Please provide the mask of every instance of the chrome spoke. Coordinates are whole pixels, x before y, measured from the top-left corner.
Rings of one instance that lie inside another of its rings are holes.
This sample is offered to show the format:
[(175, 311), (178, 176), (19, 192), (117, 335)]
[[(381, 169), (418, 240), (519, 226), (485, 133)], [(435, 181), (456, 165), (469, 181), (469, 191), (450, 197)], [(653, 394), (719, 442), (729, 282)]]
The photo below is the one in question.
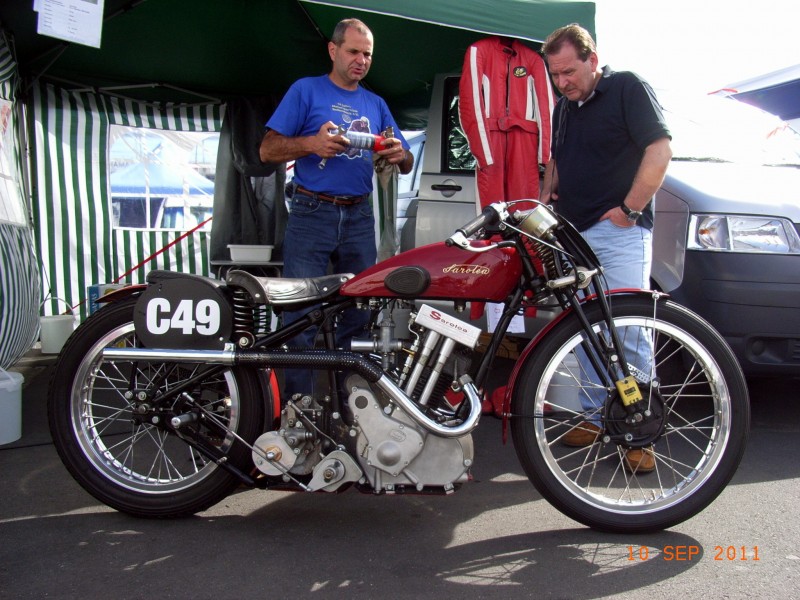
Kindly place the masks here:
[[(209, 476), (218, 467), (169, 431), (158, 426), (161, 418), (152, 411), (155, 404), (151, 400), (141, 406), (130, 392), (149, 391), (157, 381), (162, 394), (181, 385), (200, 371), (198, 364), (174, 367), (164, 364), (138, 364), (121, 361), (103, 361), (102, 349), (108, 345), (136, 346), (131, 324), (110, 333), (97, 343), (82, 364), (83, 372), (75, 378), (76, 386), (72, 393), (79, 401), (73, 401), (73, 422), (83, 453), (105, 477), (126, 488), (148, 494), (163, 494), (186, 488)], [(231, 419), (238, 418), (235, 381), (228, 372), (203, 382), (203, 388), (189, 395), (213, 417), (214, 433), (237, 424)], [(225, 451), (233, 442), (233, 436), (224, 435), (219, 449)], [(191, 426), (198, 428), (199, 437), (210, 435), (202, 423)]]
[[(642, 339), (652, 340), (652, 365), (643, 372), (654, 381), (653, 387), (640, 383), (650, 406), (662, 411), (665, 422), (663, 433), (651, 449), (642, 450), (643, 454), (652, 453), (653, 469), (638, 471), (638, 463), (627, 469), (627, 448), (612, 442), (603, 442), (602, 436), (588, 447), (577, 448), (564, 446), (564, 437), (585, 421), (599, 423), (605, 416), (600, 406), (592, 411), (574, 405), (583, 393), (588, 398), (606, 390), (592, 379), (585, 364), (571, 365), (565, 361), (581, 346), (581, 335), (576, 335), (552, 361), (547, 380), (537, 392), (533, 420), (546, 462), (557, 479), (566, 487), (592, 504), (624, 510), (641, 510), (646, 507), (668, 505), (680, 501), (690, 492), (695, 481), (709, 475), (725, 430), (721, 426), (720, 402), (725, 393), (724, 384), (714, 365), (690, 336), (656, 319), (631, 317), (618, 320), (622, 338), (640, 346), (639, 331)], [(568, 394), (573, 403), (563, 399)]]

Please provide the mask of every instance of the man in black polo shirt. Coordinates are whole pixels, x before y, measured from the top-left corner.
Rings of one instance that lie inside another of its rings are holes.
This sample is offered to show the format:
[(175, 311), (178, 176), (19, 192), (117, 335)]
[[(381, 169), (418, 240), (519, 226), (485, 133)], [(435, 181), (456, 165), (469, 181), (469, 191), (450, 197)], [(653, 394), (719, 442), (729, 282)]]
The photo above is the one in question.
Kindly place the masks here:
[[(608, 66), (600, 68), (595, 44), (589, 32), (575, 23), (553, 31), (542, 48), (554, 83), (562, 95), (553, 114), (552, 157), (546, 168), (543, 184), (542, 202), (553, 202), (557, 212), (571, 221), (588, 241), (600, 259), (609, 289), (649, 289), (652, 252), (653, 196), (662, 183), (671, 157), (670, 134), (652, 88), (633, 72), (613, 72)], [(602, 399), (586, 396), (581, 398), (586, 414), (595, 414), (564, 437), (564, 444), (584, 446), (594, 443), (599, 434)], [(649, 373), (651, 358), (649, 344), (628, 334), (625, 347), (629, 362)], [(653, 450), (628, 450), (625, 466), (636, 473), (655, 469)]]

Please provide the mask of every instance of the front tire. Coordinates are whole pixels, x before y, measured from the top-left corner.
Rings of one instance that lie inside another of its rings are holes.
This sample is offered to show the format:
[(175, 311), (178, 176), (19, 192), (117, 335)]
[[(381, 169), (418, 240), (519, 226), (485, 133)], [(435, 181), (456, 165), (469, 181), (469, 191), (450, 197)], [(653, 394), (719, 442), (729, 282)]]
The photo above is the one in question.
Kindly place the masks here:
[[(65, 466), (82, 487), (100, 501), (120, 511), (141, 517), (177, 517), (190, 515), (208, 508), (230, 494), (239, 484), (239, 480), (161, 425), (150, 400), (142, 401), (136, 394), (140, 391), (163, 391), (180, 385), (209, 365), (106, 361), (102, 353), (105, 347), (136, 347), (139, 343), (134, 331), (133, 314), (136, 298), (105, 307), (94, 315), (73, 334), (60, 354), (50, 386), (48, 400), (49, 425), (55, 446)], [(192, 401), (178, 409), (179, 399), (173, 399), (165, 411), (186, 412), (201, 406), (208, 418), (184, 426), (185, 436), (207, 441), (237, 468), (249, 471), (251, 450), (235, 436), (250, 444), (256, 439), (264, 419), (263, 391), (256, 371), (239, 368), (226, 370), (195, 383), (186, 390)]]
[[(615, 426), (600, 409), (594, 414), (579, 399), (584, 390), (597, 387), (575, 356), (584, 332), (575, 314), (568, 315), (542, 339), (521, 368), (512, 397), (512, 437), (523, 468), (539, 492), (560, 511), (583, 524), (604, 531), (626, 533), (647, 532), (667, 528), (688, 519), (707, 507), (727, 485), (743, 456), (749, 429), (749, 401), (745, 380), (732, 352), (719, 334), (698, 316), (670, 301), (646, 296), (611, 296), (614, 322), (622, 337), (634, 326), (649, 334), (654, 347), (654, 385), (639, 381), (645, 398), (658, 403), (663, 429), (651, 446), (656, 460), (654, 472), (644, 473), (626, 468), (626, 445), (608, 439)], [(564, 435), (586, 421), (599, 423), (604, 432), (589, 446), (575, 447), (564, 445)], [(595, 331), (603, 330), (600, 305), (586, 305), (586, 314)]]

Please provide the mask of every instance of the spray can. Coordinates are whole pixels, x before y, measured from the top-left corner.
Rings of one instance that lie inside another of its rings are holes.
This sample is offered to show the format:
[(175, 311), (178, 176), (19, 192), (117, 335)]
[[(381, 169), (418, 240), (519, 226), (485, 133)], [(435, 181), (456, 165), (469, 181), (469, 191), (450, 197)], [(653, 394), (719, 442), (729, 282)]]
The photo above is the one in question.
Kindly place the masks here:
[[(349, 146), (353, 148), (377, 151), (384, 149), (385, 145), (385, 140), (394, 136), (393, 127), (389, 126), (382, 134), (374, 134), (363, 132), (346, 131), (340, 127), (336, 129), (330, 129), (329, 132), (332, 135), (340, 134), (346, 137), (350, 142)], [(324, 169), (327, 159), (322, 159), (318, 166), (320, 169)]]

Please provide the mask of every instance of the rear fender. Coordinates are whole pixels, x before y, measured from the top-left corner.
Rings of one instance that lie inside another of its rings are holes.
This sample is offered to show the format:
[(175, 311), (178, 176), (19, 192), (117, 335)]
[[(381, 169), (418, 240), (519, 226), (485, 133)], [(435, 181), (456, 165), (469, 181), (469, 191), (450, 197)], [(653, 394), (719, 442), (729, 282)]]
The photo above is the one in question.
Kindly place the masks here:
[(132, 284), (122, 288), (108, 292), (94, 302), (98, 304), (103, 304), (122, 301), (132, 296), (139, 294), (147, 288), (147, 284)]
[(272, 406), (265, 404), (265, 416), (264, 431), (268, 431), (279, 426), (281, 415), (281, 409), (280, 386), (275, 370), (267, 368), (258, 370), (259, 380), (264, 398), (272, 397)]

